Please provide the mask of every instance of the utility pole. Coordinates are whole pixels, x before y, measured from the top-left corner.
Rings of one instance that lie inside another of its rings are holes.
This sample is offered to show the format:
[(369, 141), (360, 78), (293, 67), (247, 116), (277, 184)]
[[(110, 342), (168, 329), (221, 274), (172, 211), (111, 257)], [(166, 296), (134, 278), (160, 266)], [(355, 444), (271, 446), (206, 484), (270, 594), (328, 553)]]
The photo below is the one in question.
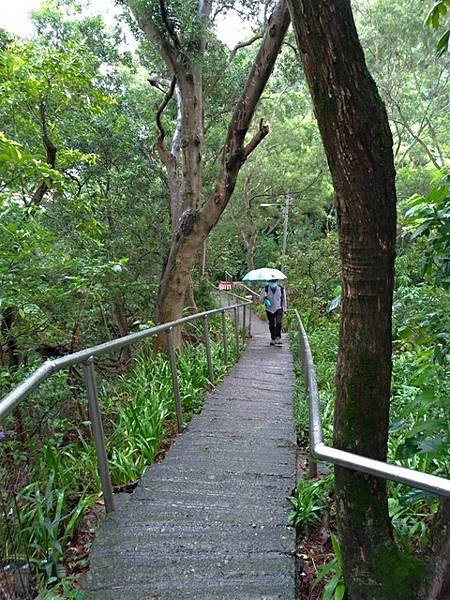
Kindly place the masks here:
[(284, 224), (283, 237), (283, 241), (281, 261), (281, 268), (280, 270), (284, 272), (287, 241), (288, 227), (289, 209), (290, 199), (290, 195), (288, 192), (285, 196), (285, 201), (283, 209), (283, 218)]

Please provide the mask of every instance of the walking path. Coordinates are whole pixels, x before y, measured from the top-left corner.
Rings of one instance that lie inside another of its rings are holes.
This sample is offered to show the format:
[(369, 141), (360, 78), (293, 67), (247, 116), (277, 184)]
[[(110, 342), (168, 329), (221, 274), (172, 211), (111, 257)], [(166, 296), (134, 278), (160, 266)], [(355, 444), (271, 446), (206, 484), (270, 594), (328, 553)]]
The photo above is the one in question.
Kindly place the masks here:
[(288, 497), (295, 485), (295, 430), (292, 405), (293, 375), (292, 359), (286, 339), (283, 348), (270, 347), (267, 326), (258, 319), (252, 318), (253, 337), (239, 362), (207, 399), (201, 414), (194, 416), (186, 432), (178, 436), (164, 461), (151, 467), (124, 506), (108, 517), (97, 533), (91, 556), (91, 567), (86, 579), (86, 600), (215, 599), (250, 600), (295, 598), (295, 531), (287, 527)]

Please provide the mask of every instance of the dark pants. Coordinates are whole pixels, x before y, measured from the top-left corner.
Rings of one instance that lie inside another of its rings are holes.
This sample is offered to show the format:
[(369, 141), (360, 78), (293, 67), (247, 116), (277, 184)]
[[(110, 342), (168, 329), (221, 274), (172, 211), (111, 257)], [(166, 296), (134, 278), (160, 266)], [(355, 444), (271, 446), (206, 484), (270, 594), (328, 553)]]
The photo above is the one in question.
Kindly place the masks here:
[(267, 311), (266, 312), (269, 324), (270, 335), (272, 340), (281, 337), (281, 332), (283, 313), (283, 309), (279, 309), (274, 313)]

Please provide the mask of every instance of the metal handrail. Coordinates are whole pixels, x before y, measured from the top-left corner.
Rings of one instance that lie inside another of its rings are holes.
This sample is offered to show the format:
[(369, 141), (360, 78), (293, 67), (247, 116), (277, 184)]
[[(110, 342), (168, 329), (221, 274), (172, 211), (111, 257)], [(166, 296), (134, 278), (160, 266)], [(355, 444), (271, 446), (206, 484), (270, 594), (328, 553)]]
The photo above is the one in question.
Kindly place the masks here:
[(309, 412), (309, 422), (310, 454), (313, 459), (326, 461), (337, 465), (392, 481), (400, 483), (431, 492), (440, 496), (450, 497), (450, 480), (437, 476), (376, 460), (328, 446), (323, 441), (323, 434), (321, 420), (319, 398), (313, 359), (307, 335), (297, 309), (296, 312), (297, 329), (299, 334), (299, 350), (304, 373), (305, 386), (308, 394)]
[(0, 401), (0, 423), (27, 397), (44, 381), (58, 371), (76, 364), (82, 364), (90, 417), (96, 448), (99, 473), (102, 485), (106, 511), (110, 512), (114, 510), (113, 494), (104, 439), (99, 401), (95, 377), (94, 357), (132, 344), (162, 332), (166, 332), (169, 361), (170, 365), (178, 428), (179, 433), (184, 429), (182, 409), (178, 382), (176, 360), (176, 354), (174, 349), (172, 332), (175, 327), (203, 318), (203, 332), (207, 358), (209, 380), (214, 386), (214, 370), (210, 345), (210, 339), (208, 321), (210, 316), (221, 313), (222, 317), (222, 331), (224, 350), (224, 362), (228, 364), (228, 348), (225, 315), (226, 311), (233, 311), (235, 327), (236, 347), (239, 353), (239, 308), (243, 313), (243, 325), (242, 329), (245, 336), (247, 307), (250, 314), (248, 326), (250, 335), (251, 310), (248, 306), (252, 301), (245, 300), (244, 302), (202, 312), (109, 341), (54, 360), (47, 361), (38, 368)]

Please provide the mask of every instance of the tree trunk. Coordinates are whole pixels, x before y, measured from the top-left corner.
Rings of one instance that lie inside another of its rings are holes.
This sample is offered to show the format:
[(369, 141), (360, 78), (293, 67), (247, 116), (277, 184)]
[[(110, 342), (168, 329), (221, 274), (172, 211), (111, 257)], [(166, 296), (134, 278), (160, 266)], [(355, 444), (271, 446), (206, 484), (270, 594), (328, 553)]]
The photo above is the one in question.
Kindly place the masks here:
[[(281, 0), (275, 9), (269, 22), (258, 53), (241, 96), (238, 102), (229, 126), (220, 171), (214, 192), (201, 210), (194, 206), (183, 211), (176, 234), (173, 239), (166, 266), (161, 282), (158, 297), (157, 323), (162, 323), (181, 318), (185, 294), (197, 250), (210, 231), (216, 224), (224, 210), (234, 189), (239, 170), (250, 154), (268, 133), (268, 127), (261, 125), (250, 142), (244, 143), (256, 106), (274, 66), (290, 21), (285, 1)], [(179, 348), (181, 341), (181, 335), (178, 331), (174, 336), (174, 343)], [(157, 346), (160, 349), (165, 347), (165, 336), (160, 336)], [(183, 198), (189, 196), (185, 188)], [(183, 84), (179, 82), (181, 90)], [(201, 158), (200, 153), (195, 155)], [(191, 163), (194, 170), (195, 165)]]
[[(127, 318), (125, 309), (123, 303), (121, 299), (117, 297), (114, 300), (112, 306), (112, 314), (117, 324), (118, 329), (120, 337), (124, 337), (129, 334), (129, 330)], [(127, 363), (131, 360), (131, 346), (124, 346), (121, 351), (120, 360)]]
[[(206, 238), (207, 228), (199, 210), (184, 211), (180, 220), (179, 229), (173, 239), (166, 265), (159, 288), (157, 310), (157, 324), (164, 323), (181, 318), (183, 310), (185, 293), (190, 279), (197, 249), (202, 240)], [(174, 347), (181, 349), (181, 331), (178, 326), (173, 333)], [(166, 337), (160, 334), (156, 346), (157, 350), (166, 349)]]
[(206, 239), (202, 242), (200, 252), (200, 274), (202, 278), (206, 278), (206, 274), (207, 252), (207, 241)]
[(201, 204), (202, 170), (203, 128), (202, 78), (200, 68), (195, 68), (192, 73), (187, 73), (179, 82), (182, 100), (181, 112), (182, 124), (181, 144), (183, 159), (182, 212), (192, 208), (197, 209)]
[(418, 597), (428, 600), (448, 600), (450, 597), (450, 498), (442, 498), (440, 508), (433, 525), (431, 550), (428, 562), (429, 581), (424, 585)]
[[(394, 271), (396, 219), (392, 139), (385, 108), (367, 68), (354, 23), (349, 0), (289, 0), (298, 46), (309, 86), (337, 197), (340, 254), (342, 263), (342, 312), (336, 381), (337, 385), (334, 421), (334, 444), (338, 448), (384, 461), (387, 453), (391, 366), (391, 319)], [(393, 542), (392, 530), (388, 514), (386, 484), (383, 480), (335, 466), (336, 507), (339, 536), (342, 548), (344, 579), (351, 600), (414, 598), (421, 577), (416, 560), (401, 557)]]
[(198, 312), (198, 308), (195, 299), (193, 281), (192, 276), (192, 272), (188, 283), (186, 295), (187, 306), (190, 314), (194, 314)]
[(248, 240), (246, 245), (247, 253), (247, 268), (249, 272), (255, 268), (254, 261), (254, 254), (256, 246), (256, 242), (258, 235), (258, 230), (256, 227), (252, 232)]

